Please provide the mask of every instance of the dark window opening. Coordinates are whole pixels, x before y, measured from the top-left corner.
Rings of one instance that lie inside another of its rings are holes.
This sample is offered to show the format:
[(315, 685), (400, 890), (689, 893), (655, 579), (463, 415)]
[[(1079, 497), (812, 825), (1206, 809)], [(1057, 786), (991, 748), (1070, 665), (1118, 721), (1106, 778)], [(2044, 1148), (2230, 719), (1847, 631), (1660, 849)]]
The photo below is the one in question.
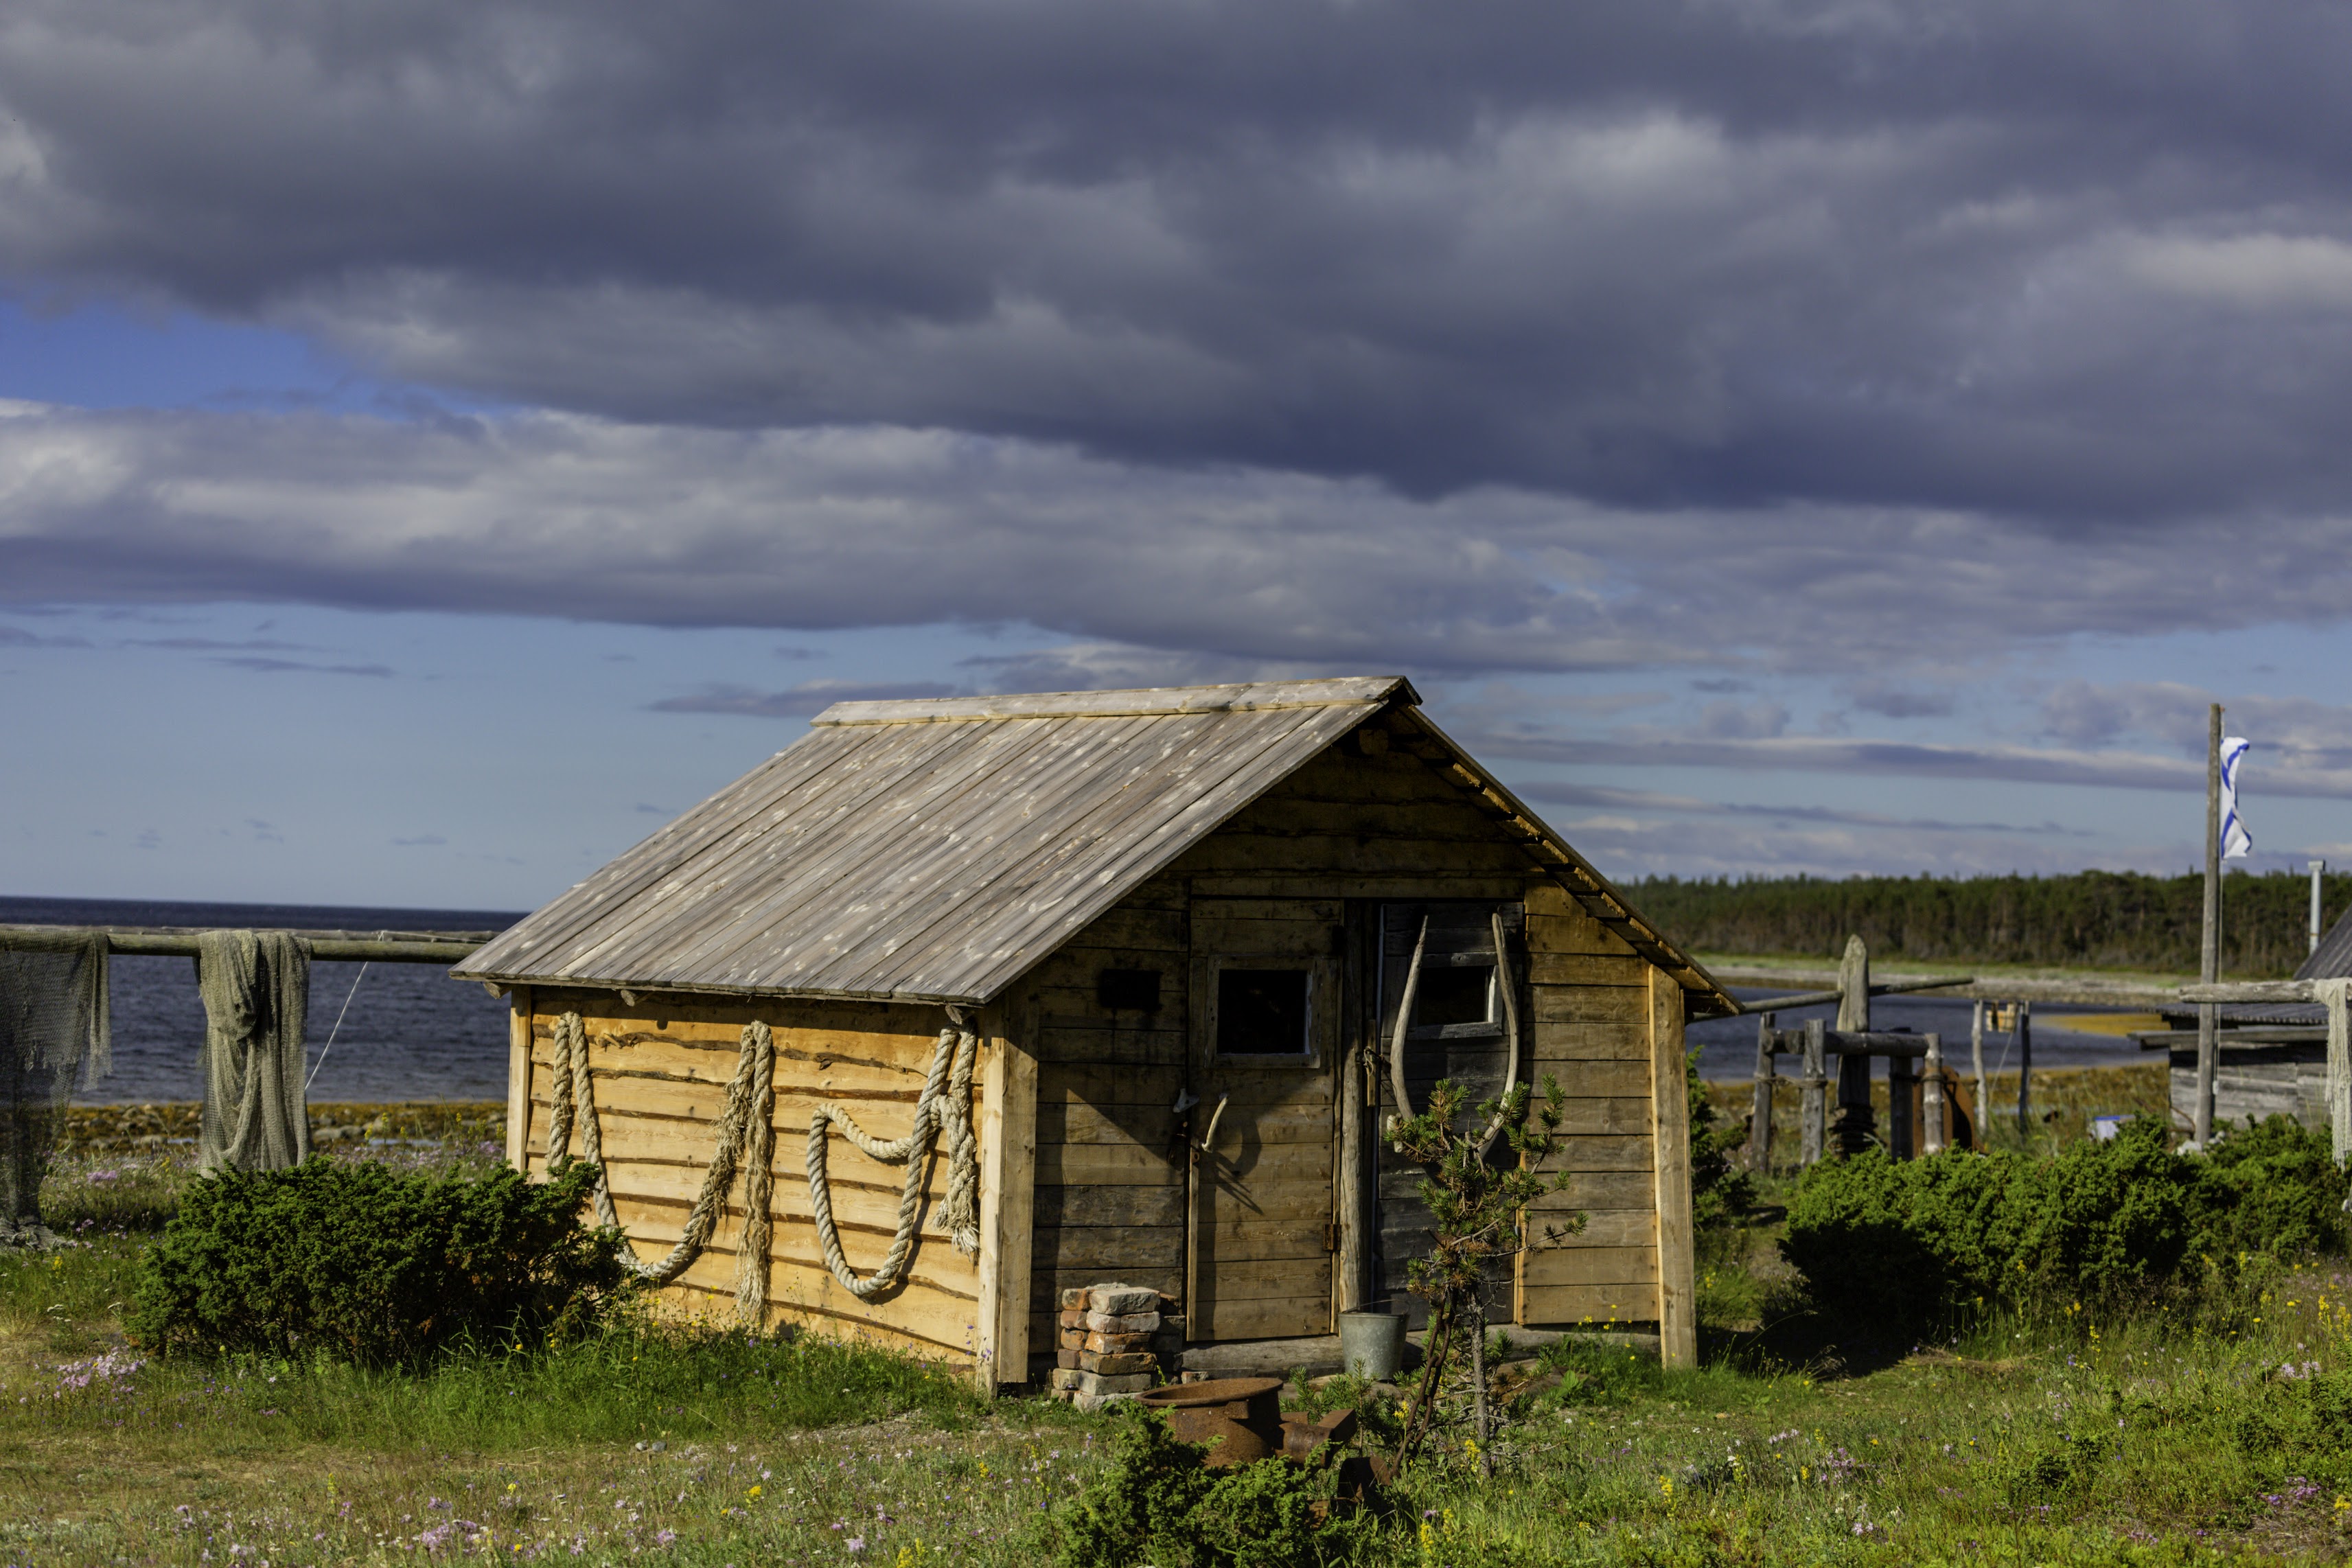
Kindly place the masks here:
[(1220, 1055), (1304, 1055), (1308, 1051), (1308, 972), (1302, 969), (1224, 969), (1218, 971), (1216, 1048)]
[(1423, 965), (1415, 994), (1412, 1024), (1418, 1027), (1488, 1022), (1491, 1018), (1490, 994), (1494, 971), (1490, 966)]
[(1156, 970), (1107, 969), (1099, 973), (1097, 983), (1097, 1003), (1104, 1009), (1114, 1012), (1128, 1011), (1155, 1013), (1160, 1009), (1161, 973)]

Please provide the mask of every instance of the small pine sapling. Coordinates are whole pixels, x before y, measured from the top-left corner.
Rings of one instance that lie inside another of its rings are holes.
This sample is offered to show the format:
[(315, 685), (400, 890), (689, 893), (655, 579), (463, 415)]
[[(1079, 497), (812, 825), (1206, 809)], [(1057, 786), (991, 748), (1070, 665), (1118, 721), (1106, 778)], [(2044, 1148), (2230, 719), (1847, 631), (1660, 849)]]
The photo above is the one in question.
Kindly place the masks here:
[[(1454, 1130), (1467, 1090), (1450, 1080), (1437, 1083), (1423, 1113), (1391, 1119), (1387, 1136), (1397, 1152), (1424, 1168), (1417, 1194), (1432, 1215), (1433, 1244), (1429, 1256), (1408, 1263), (1408, 1288), (1432, 1303), (1423, 1364), (1400, 1448), (1400, 1466), (1407, 1465), (1430, 1431), (1433, 1414), (1455, 1334), (1468, 1321), (1475, 1439), (1481, 1473), (1492, 1473), (1486, 1361), (1486, 1277), (1491, 1266), (1525, 1249), (1527, 1212), (1538, 1199), (1566, 1188), (1570, 1176), (1538, 1168), (1559, 1149), (1565, 1096), (1555, 1076), (1545, 1076), (1543, 1100), (1529, 1126), (1529, 1087), (1517, 1084), (1500, 1102), (1487, 1101), (1476, 1109), (1484, 1128), (1473, 1136)], [(1583, 1215), (1547, 1226), (1547, 1239), (1560, 1239), (1582, 1227)], [(1499, 1133), (1516, 1158), (1507, 1165), (1491, 1163), (1486, 1156)]]

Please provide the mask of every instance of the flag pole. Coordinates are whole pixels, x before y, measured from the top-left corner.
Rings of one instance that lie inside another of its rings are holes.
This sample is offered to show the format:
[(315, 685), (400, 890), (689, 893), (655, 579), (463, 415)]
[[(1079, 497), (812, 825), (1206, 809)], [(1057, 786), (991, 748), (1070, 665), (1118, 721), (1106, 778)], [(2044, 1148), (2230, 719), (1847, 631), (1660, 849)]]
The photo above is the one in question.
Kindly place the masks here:
[[(2223, 707), (2216, 702), (2210, 706), (2200, 970), (2200, 981), (2209, 985), (2218, 982), (2221, 947), (2221, 753), (2223, 726)], [(2203, 1003), (2199, 1005), (2197, 1073), (2193, 1137), (2200, 1149), (2209, 1147), (2212, 1133), (2217, 1053), (2217, 1009), (2214, 1004)]]

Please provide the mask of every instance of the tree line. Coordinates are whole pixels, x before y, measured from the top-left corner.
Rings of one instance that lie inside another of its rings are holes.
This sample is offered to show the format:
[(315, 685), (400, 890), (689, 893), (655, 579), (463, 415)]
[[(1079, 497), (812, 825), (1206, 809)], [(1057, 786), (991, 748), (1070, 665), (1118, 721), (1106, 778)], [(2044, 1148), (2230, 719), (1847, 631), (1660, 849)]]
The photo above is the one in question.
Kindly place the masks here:
[[(1834, 958), (1850, 933), (1860, 933), (1876, 959), (2130, 968), (2193, 973), (2199, 967), (2202, 902), (2202, 875), (2163, 876), (2092, 870), (2063, 876), (1679, 879), (1652, 878), (1627, 886), (1637, 909), (1685, 951)], [(2309, 885), (2307, 873), (2226, 874), (2223, 889), (2223, 973), (2232, 978), (2272, 978), (2290, 975), (2306, 955)], [(2331, 922), (2352, 899), (2352, 874), (2324, 877), (2323, 916)]]

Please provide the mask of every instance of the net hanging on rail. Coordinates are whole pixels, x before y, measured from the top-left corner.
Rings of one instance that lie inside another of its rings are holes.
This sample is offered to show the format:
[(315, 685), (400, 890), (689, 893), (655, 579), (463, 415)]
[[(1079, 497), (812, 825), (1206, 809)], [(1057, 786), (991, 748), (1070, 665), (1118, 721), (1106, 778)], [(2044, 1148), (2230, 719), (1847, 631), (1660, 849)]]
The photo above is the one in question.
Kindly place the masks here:
[(107, 938), (100, 932), (67, 931), (50, 935), (16, 934), (0, 938), (0, 1243), (24, 1245), (55, 1241), (41, 1223), (38, 1194), (78, 1076), (91, 1084), (111, 1072)]

